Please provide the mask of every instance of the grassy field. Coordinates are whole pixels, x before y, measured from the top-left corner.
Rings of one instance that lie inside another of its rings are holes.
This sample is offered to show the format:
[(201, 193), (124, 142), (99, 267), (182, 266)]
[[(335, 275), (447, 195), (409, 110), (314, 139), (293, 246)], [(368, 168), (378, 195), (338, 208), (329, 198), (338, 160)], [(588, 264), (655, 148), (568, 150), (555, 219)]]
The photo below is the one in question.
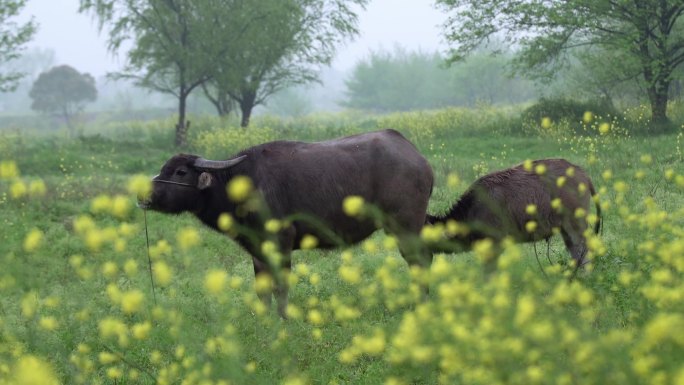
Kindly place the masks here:
[[(485, 245), (470, 253), (438, 255), (430, 271), (409, 269), (389, 239), (382, 232), (349, 250), (296, 252), (291, 277), (289, 320), (283, 321), (257, 301), (250, 257), (226, 237), (206, 229), (190, 215), (170, 216), (147, 212), (155, 288), (153, 295), (148, 267), (143, 211), (134, 208), (135, 176), (152, 176), (173, 153), (170, 121), (141, 122), (85, 128), (83, 137), (68, 139), (56, 134), (2, 132), (0, 141), (0, 384), (533, 384), (684, 384), (684, 139), (677, 133), (652, 137), (630, 135), (625, 122), (606, 123), (589, 115), (579, 131), (565, 122), (517, 123), (514, 110), (484, 108), (375, 116), (341, 114), (282, 121), (262, 117), (248, 130), (224, 127), (220, 121), (201, 117), (195, 119), (189, 152), (223, 159), (245, 146), (276, 139), (320, 140), (383, 127), (397, 128), (419, 147), (435, 169), (436, 183), (429, 211), (443, 213), (477, 176), (531, 159), (562, 156), (586, 169), (597, 187), (605, 221), (602, 235), (590, 242), (593, 263), (588, 271), (570, 281), (570, 260), (559, 238), (552, 241), (549, 264), (544, 243), (538, 244), (543, 270), (538, 266), (532, 245), (507, 245), (494, 273), (485, 275), (481, 261), (489, 253)], [(419, 301), (418, 282), (430, 283), (430, 300)]]

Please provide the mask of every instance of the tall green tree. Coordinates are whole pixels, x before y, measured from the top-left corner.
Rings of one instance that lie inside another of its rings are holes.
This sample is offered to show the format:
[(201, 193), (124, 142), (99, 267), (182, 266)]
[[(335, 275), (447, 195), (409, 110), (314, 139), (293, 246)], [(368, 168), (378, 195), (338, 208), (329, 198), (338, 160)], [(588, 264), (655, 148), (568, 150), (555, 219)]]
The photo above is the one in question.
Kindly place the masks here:
[(220, 19), (220, 10), (226, 2), (218, 0), (189, 1), (185, 0), (80, 0), (80, 11), (92, 13), (99, 21), (100, 27), (109, 26), (109, 49), (117, 52), (124, 42), (129, 41), (132, 47), (127, 54), (127, 63), (122, 72), (113, 75), (118, 78), (133, 79), (139, 86), (175, 96), (178, 101), (178, 121), (176, 126), (175, 145), (184, 147), (187, 143), (188, 123), (186, 119), (187, 98), (192, 91), (209, 78), (209, 67), (216, 64), (210, 55), (215, 52), (214, 45), (217, 39), (214, 32), (224, 21)]
[[(253, 108), (263, 103), (276, 92), (292, 86), (317, 81), (320, 68), (330, 63), (340, 43), (358, 34), (357, 23), (357, 9), (362, 9), (369, 0), (263, 0), (227, 2), (222, 13), (229, 19), (215, 33), (220, 45), (215, 56), (216, 65), (204, 90), (217, 107), (219, 114), (224, 113), (217, 101), (233, 100), (240, 110), (242, 127), (248, 126)], [(239, 36), (239, 39), (230, 39), (230, 36)]]
[(72, 133), (74, 128), (73, 121), (74, 116), (82, 111), (86, 103), (95, 101), (97, 97), (97, 91), (94, 78), (90, 75), (86, 73), (80, 73), (73, 68), (67, 65), (63, 65), (54, 67), (40, 75), (34, 83), (29, 93), (29, 95), (33, 101), (31, 109), (44, 113), (57, 115), (63, 118)]
[[(33, 36), (36, 30), (36, 24), (33, 19), (23, 24), (16, 22), (15, 18), (20, 12), (26, 4), (26, 0), (0, 0), (0, 66), (19, 57), (24, 46)], [(23, 72), (10, 70), (0, 74), (0, 91), (4, 92), (13, 90), (17, 87), (19, 79), (23, 76)]]
[[(580, 47), (597, 47), (613, 53), (638, 66), (640, 75), (645, 83), (654, 123), (660, 124), (669, 122), (666, 113), (668, 93), (674, 70), (684, 62), (684, 2), (680, 0), (586, 0), (552, 1), (521, 0), (515, 1), (485, 0), (437, 0), (438, 4), (451, 15), (444, 25), (446, 38), (453, 43), (451, 60), (459, 60), (493, 36), (503, 35), (509, 43), (519, 45), (521, 49), (516, 61), (517, 67), (535, 76), (551, 76), (558, 66), (566, 64), (568, 50)], [(605, 62), (607, 68), (615, 63)]]

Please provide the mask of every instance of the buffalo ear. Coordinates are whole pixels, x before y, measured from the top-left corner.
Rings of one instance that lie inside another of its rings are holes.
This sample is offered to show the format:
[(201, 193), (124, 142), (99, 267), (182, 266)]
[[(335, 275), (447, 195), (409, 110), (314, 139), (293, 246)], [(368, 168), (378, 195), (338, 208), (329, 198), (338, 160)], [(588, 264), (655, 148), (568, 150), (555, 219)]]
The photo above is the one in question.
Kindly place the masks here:
[(213, 183), (213, 177), (210, 173), (204, 172), (202, 172), (199, 176), (198, 181), (197, 188), (201, 190), (203, 190), (210, 187)]

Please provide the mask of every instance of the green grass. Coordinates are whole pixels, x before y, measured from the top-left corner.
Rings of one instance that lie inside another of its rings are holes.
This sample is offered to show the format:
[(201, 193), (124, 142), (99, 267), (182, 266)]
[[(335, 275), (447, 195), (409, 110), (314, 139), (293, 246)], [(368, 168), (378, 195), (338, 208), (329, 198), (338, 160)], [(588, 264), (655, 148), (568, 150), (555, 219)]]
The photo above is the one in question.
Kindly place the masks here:
[[(211, 120), (199, 121), (188, 151), (226, 157), (252, 142), (279, 138), (317, 140), (393, 125), (411, 139), (432, 164), (437, 179), (429, 211), (443, 213), (466, 187), (480, 175), (534, 158), (563, 157), (584, 167), (593, 178), (605, 207), (605, 225), (601, 239), (605, 249), (596, 257), (593, 270), (568, 283), (568, 256), (559, 238), (551, 242), (552, 267), (546, 260), (544, 243), (538, 244), (545, 273), (538, 268), (532, 245), (508, 248), (500, 260), (505, 265), (489, 276), (483, 272), (480, 253), (444, 254), (432, 275), (430, 299), (425, 302), (415, 300), (415, 284), (425, 272), (411, 271), (394, 248), (384, 248), (385, 235), (377, 232), (368, 243), (349, 248), (349, 259), (341, 251), (301, 251), (294, 254), (296, 282), (290, 291), (290, 302), (302, 315), (283, 322), (272, 310), (262, 314), (257, 305), (250, 257), (228, 238), (205, 228), (191, 215), (170, 216), (147, 213), (151, 245), (167, 239), (173, 251), (155, 260), (165, 262), (173, 271), (172, 281), (152, 294), (148, 272), (143, 211), (132, 209), (123, 217), (91, 212), (93, 198), (103, 195), (127, 194), (126, 184), (133, 174), (153, 175), (176, 150), (169, 146), (170, 131), (160, 122), (137, 126), (119, 135), (107, 134), (115, 128), (94, 129), (81, 139), (9, 134), (0, 136), (1, 161), (15, 160), (26, 183), (41, 178), (47, 185), (46, 196), (11, 198), (12, 180), (0, 180), (0, 384), (18, 384), (25, 371), (46, 381), (53, 374), (61, 383), (150, 384), (219, 384), (222, 379), (232, 384), (319, 384), (670, 383), (684, 379), (681, 371), (684, 281), (683, 208), (684, 169), (677, 135), (633, 138), (623, 134), (562, 135), (562, 129), (537, 136), (512, 135), (513, 113), (503, 109), (441, 111), (373, 117), (339, 115), (288, 122), (265, 120), (251, 132), (222, 128)], [(77, 232), (73, 223), (87, 214), (100, 229), (120, 229), (123, 223), (135, 225), (135, 232), (113, 236), (126, 243), (120, 252), (108, 240), (97, 250), (87, 245), (88, 236)], [(209, 294), (204, 284), (207, 271), (224, 270), (235, 283), (217, 295)], [(122, 302), (111, 295), (114, 287), (123, 292), (138, 290), (144, 294), (143, 306), (129, 314), (122, 311)], [(185, 251), (176, 234), (184, 228), (198, 229), (200, 243)], [(26, 236), (34, 227), (44, 234), (40, 247), (29, 252), (22, 247)], [(362, 275), (357, 283), (346, 281), (339, 272), (341, 266), (357, 267)], [(101, 321), (111, 317), (126, 326), (122, 331), (108, 333)], [(133, 326), (150, 322), (149, 336), (136, 340)], [(457, 173), (462, 183), (454, 189), (447, 186), (447, 175)], [(113, 261), (119, 271), (107, 276), (102, 266)], [(123, 272), (128, 260), (137, 262), (137, 272)], [(344, 318), (344, 309), (358, 311), (358, 317)], [(75, 254), (83, 257), (79, 267), (73, 263)], [(323, 318), (319, 323), (310, 311), (318, 312)], [(115, 353), (113, 363), (102, 352)], [(55, 317), (55, 328), (44, 317)]]

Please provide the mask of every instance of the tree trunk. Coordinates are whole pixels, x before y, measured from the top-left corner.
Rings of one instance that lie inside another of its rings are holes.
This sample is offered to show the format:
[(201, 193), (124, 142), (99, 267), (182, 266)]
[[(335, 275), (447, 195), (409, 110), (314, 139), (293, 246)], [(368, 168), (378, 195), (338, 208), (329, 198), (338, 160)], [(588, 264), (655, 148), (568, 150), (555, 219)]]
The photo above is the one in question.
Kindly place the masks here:
[(241, 111), (241, 127), (246, 128), (249, 124), (252, 111), (255, 105), (256, 93), (247, 91), (242, 93), (242, 97), (239, 103)]
[(652, 114), (652, 121), (655, 126), (666, 126), (669, 122), (667, 115), (667, 107), (669, 96), (669, 89), (670, 81), (662, 79), (655, 82), (649, 85), (648, 92)]
[(179, 100), (179, 119), (176, 125), (175, 140), (175, 146), (180, 148), (181, 147), (187, 147), (187, 133), (189, 125), (186, 121), (186, 104), (187, 94), (181, 93)]

